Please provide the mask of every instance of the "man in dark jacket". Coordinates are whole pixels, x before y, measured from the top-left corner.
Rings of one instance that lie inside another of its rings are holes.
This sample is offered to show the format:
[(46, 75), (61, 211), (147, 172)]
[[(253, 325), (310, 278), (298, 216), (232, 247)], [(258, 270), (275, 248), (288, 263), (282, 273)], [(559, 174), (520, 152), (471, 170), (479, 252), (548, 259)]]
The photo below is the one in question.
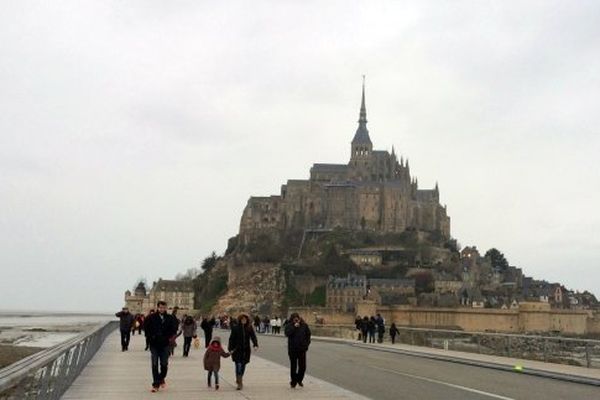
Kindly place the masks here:
[(130, 340), (131, 335), (131, 331), (134, 323), (135, 318), (129, 311), (128, 307), (123, 307), (121, 311), (114, 315), (120, 319), (120, 325), (121, 341), (122, 351), (127, 351)]
[(151, 354), (151, 360), (153, 380), (152, 385), (152, 392), (158, 391), (159, 387), (166, 387), (165, 379), (167, 375), (170, 339), (176, 335), (178, 330), (178, 320), (172, 315), (167, 313), (167, 303), (161, 300), (157, 304), (157, 311), (146, 319), (145, 324), (145, 333), (148, 338)]
[(285, 328), (285, 334), (288, 339), (288, 353), (290, 361), (290, 366), (291, 370), (290, 374), (291, 378), (290, 384), (293, 389), (298, 385), (303, 387), (303, 380), (306, 369), (306, 353), (309, 347), (311, 340), (311, 332), (308, 326), (303, 319), (300, 318), (299, 314), (293, 313), (290, 317), (289, 322)]
[(203, 317), (203, 318), (200, 326), (204, 333), (205, 339), (205, 348), (208, 348), (210, 344), (212, 339), (213, 329), (216, 322), (214, 318), (210, 319), (209, 320), (207, 316)]

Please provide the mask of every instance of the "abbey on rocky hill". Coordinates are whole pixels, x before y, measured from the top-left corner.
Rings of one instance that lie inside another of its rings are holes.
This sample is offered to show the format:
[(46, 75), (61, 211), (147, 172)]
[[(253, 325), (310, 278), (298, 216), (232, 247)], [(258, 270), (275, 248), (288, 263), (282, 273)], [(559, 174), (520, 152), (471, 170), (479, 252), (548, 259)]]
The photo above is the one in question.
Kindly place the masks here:
[(445, 207), (440, 205), (438, 186), (429, 190), (418, 189), (418, 180), (411, 177), (408, 160), (398, 159), (393, 148), (391, 152), (374, 150), (367, 127), (364, 80), (363, 82), (361, 107), (357, 130), (351, 143), (350, 161), (346, 164), (314, 164), (310, 170), (310, 180), (289, 180), (281, 188), (281, 194), (265, 197), (251, 197), (244, 210), (240, 225), (240, 238), (243, 243), (248, 243), (252, 237), (262, 232), (283, 231), (302, 229), (332, 229), (338, 227), (356, 230), (370, 230), (382, 233), (399, 233), (409, 229), (430, 232), (438, 232), (450, 239), (450, 220)]

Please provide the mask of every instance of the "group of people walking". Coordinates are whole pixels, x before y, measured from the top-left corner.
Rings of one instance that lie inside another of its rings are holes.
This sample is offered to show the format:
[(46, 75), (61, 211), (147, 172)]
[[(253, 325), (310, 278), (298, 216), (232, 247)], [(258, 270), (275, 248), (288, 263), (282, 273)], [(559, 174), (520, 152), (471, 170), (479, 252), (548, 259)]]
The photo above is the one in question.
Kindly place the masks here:
[[(211, 388), (214, 379), (214, 390), (219, 390), (219, 375), (221, 358), (231, 357), (234, 364), (237, 390), (242, 390), (244, 385), (243, 378), (253, 350), (258, 350), (258, 340), (250, 315), (240, 314), (237, 318), (229, 320), (224, 325), (222, 320), (217, 321), (213, 318), (203, 318), (200, 327), (204, 333), (206, 350), (203, 359), (203, 365), (207, 373), (207, 385)], [(150, 349), (152, 372), (152, 393), (166, 387), (169, 357), (173, 355), (177, 337), (184, 335), (183, 356), (188, 358), (193, 340), (197, 341), (194, 346), (199, 347), (199, 339), (197, 333), (197, 324), (193, 316), (184, 316), (181, 321), (177, 317), (177, 308), (168, 314), (166, 301), (158, 301), (156, 310), (152, 310), (144, 319), (143, 328), (146, 338), (146, 350)], [(298, 314), (294, 313), (284, 321), (276, 317), (273, 325), (269, 319), (270, 332), (278, 334), (282, 324), (288, 341), (288, 354), (290, 362), (290, 387), (303, 386), (303, 381), (306, 370), (306, 356), (311, 340), (310, 328)], [(126, 307), (115, 315), (120, 319), (120, 326), (122, 351), (127, 351), (130, 339), (131, 325), (135, 323), (135, 318)], [(230, 334), (226, 351), (219, 336), (213, 336), (213, 329), (216, 325), (230, 328)]]
[[(361, 340), (365, 343), (376, 343), (383, 343), (385, 332), (385, 320), (379, 313), (374, 316), (369, 317), (365, 316), (362, 318), (358, 315), (355, 321), (355, 326), (358, 333), (358, 340)], [(394, 322), (390, 325), (389, 334), (393, 345), (395, 343), (395, 339), (399, 331)]]

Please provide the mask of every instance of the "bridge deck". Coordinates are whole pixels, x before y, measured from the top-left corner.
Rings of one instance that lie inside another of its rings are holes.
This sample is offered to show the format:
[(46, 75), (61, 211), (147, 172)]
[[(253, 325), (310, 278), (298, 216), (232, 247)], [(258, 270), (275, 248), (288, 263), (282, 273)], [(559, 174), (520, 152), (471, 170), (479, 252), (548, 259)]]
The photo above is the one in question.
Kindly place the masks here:
[(158, 393), (150, 393), (151, 383), (150, 358), (149, 352), (144, 352), (144, 338), (137, 335), (132, 337), (129, 352), (121, 352), (119, 333), (115, 332), (107, 338), (105, 343), (65, 394), (62, 399), (125, 399), (129, 400), (165, 398), (174, 399), (279, 399), (283, 397), (290, 400), (297, 399), (366, 399), (361, 396), (313, 377), (306, 376), (304, 388), (290, 389), (289, 384), (289, 372), (287, 368), (253, 355), (251, 362), (248, 366), (244, 379), (245, 386), (243, 391), (236, 391), (233, 364), (229, 359), (223, 359), (220, 373), (221, 387), (218, 392), (206, 387), (206, 373), (203, 369), (202, 362), (203, 350), (192, 349), (189, 358), (182, 358), (181, 353), (181, 344), (177, 347), (175, 356), (170, 359), (167, 381), (168, 387)]

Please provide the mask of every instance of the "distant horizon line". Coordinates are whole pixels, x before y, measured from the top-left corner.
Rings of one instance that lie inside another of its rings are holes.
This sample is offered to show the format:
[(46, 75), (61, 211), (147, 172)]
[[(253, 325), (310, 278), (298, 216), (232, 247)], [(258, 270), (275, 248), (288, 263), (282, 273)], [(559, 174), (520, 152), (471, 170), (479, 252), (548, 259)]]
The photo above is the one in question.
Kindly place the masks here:
[(91, 311), (73, 310), (41, 309), (0, 309), (0, 316), (12, 316), (25, 315), (29, 316), (42, 315), (111, 315), (114, 313), (110, 311)]

